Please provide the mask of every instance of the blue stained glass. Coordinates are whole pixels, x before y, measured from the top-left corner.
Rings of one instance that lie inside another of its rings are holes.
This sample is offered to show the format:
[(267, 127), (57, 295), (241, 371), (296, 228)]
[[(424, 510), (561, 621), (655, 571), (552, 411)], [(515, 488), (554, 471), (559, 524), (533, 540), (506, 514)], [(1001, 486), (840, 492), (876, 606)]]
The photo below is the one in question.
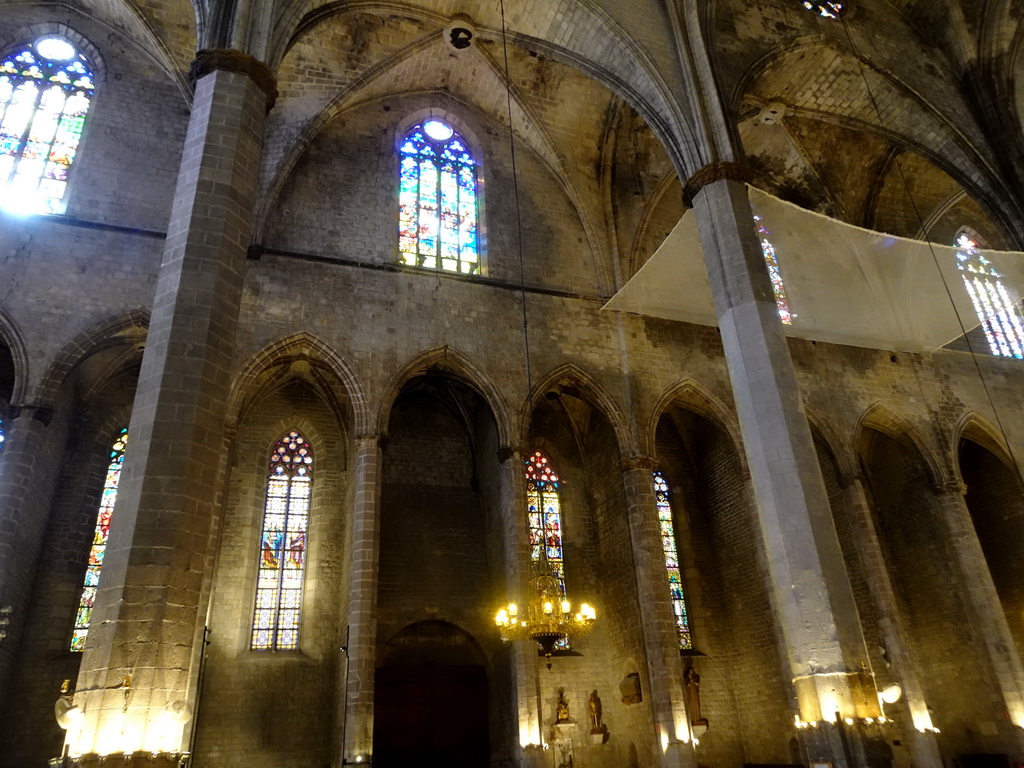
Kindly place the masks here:
[(399, 203), (399, 251), (401, 264), (469, 274), (479, 273), (479, 261), (477, 231), (477, 187), (475, 162), (460, 136), (446, 124), (433, 119), (429, 134), (422, 123), (411, 129), (400, 146), (401, 161)]
[[(536, 567), (549, 572), (555, 576), (562, 594), (566, 593), (560, 506), (558, 491), (559, 479), (545, 456), (537, 451), (526, 463), (527, 496), (529, 535), (531, 550), (531, 558)], [(556, 649), (565, 650), (570, 649), (570, 640), (566, 638), (556, 643)]]
[(812, 11), (825, 18), (833, 19), (837, 19), (841, 16), (845, 9), (845, 3), (838, 0), (824, 0), (818, 1), (806, 0), (802, 0), (805, 8)]
[(61, 61), (49, 59), (35, 51), (35, 42), (13, 54), (0, 59), (0, 205), (23, 212), (60, 213), (63, 209), (63, 198), (70, 169), (75, 157), (94, 87), (91, 73), (83, 56), (65, 42), (70, 58)]
[(957, 265), (989, 344), (992, 355), (1020, 358), (1024, 358), (1024, 320), (1001, 280), (1002, 275), (997, 271), (991, 261), (981, 251), (978, 243), (965, 233), (960, 233), (957, 238)]

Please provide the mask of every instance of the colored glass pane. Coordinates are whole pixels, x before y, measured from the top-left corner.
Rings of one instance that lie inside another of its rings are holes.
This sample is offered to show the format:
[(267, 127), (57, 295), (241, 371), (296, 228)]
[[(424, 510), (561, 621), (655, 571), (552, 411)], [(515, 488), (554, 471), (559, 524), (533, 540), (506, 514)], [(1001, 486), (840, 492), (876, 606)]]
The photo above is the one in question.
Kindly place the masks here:
[(128, 439), (127, 428), (123, 428), (112, 446), (99, 508), (82, 591), (75, 620), (70, 647), (71, 651), (83, 651), (90, 624), (108, 537), (112, 514), (117, 494), (123, 461)]
[(260, 545), (256, 595), (250, 645), (253, 650), (297, 650), (302, 594), (307, 548), (307, 535), (313, 464), (313, 453), (308, 441), (297, 431), (291, 431), (277, 442), (271, 454)]
[[(537, 451), (526, 463), (527, 497), (529, 536), (531, 559), (536, 569), (550, 573), (557, 579), (562, 595), (566, 594), (561, 515), (558, 489), (560, 480), (546, 457)], [(556, 644), (555, 648), (564, 650), (569, 648), (569, 640), (566, 638)]]
[(965, 233), (960, 233), (956, 239), (957, 255), (957, 265), (989, 344), (993, 355), (1024, 359), (1024, 320), (1001, 280), (1002, 275), (996, 270), (990, 259), (983, 254), (977, 242)]
[(762, 249), (772, 285), (781, 320), (783, 324), (791, 325), (794, 317), (791, 312), (785, 286), (782, 277), (776, 249), (769, 239), (770, 233), (759, 215), (754, 214), (754, 219), (761, 242)]
[(658, 516), (669, 587), (679, 642), (682, 649), (692, 649), (692, 643), (688, 615), (683, 592), (681, 572), (675, 535), (672, 511), (669, 499), (669, 488), (664, 476), (659, 470), (652, 474), (656, 499)]
[(4, 445), (5, 439), (5, 434), (6, 426), (3, 420), (0, 418), (0, 451), (2, 451)]
[(834, 19), (838, 19), (845, 9), (845, 3), (833, 0), (818, 2), (814, 2), (810, 0), (803, 0), (803, 4), (805, 8), (812, 11), (825, 18)]
[(447, 124), (437, 120), (429, 120), (409, 130), (400, 147), (399, 238), (400, 261), (407, 265), (467, 274), (477, 274), (479, 270), (477, 227), (477, 179), (475, 162), (462, 137)]
[(66, 41), (58, 38), (44, 38), (0, 59), (0, 205), (20, 212), (59, 213), (63, 211), (63, 199), (70, 169), (75, 157), (94, 89), (92, 74), (85, 58)]

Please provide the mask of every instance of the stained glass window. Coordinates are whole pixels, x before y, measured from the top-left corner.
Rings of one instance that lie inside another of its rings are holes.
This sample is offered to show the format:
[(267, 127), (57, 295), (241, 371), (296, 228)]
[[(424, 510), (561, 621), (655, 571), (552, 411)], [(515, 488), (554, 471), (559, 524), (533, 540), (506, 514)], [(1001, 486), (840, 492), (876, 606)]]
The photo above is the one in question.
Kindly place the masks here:
[(292, 650), (297, 648), (307, 542), (308, 521), (313, 465), (313, 456), (310, 444), (298, 431), (291, 431), (275, 444), (271, 454), (259, 556), (256, 597), (250, 645), (253, 650)]
[(449, 125), (439, 120), (431, 119), (415, 126), (405, 136), (400, 147), (401, 160), (399, 222), (399, 241), (400, 259), (403, 264), (466, 274), (477, 274), (479, 270), (477, 183), (477, 168), (463, 138)]
[(2, 452), (4, 446), (5, 438), (5, 434), (6, 426), (3, 419), (0, 419), (0, 452)]
[(58, 37), (44, 37), (0, 58), (0, 205), (11, 210), (28, 213), (61, 213), (69, 172), (75, 157), (94, 89), (93, 78), (88, 62), (68, 41)]
[(762, 249), (772, 284), (774, 294), (782, 324), (792, 325), (793, 317), (791, 312), (785, 286), (782, 277), (776, 250), (774, 246), (769, 239), (770, 233), (767, 229), (762, 218), (754, 213), (754, 219), (761, 242)]
[[(535, 452), (526, 463), (527, 497), (529, 533), (531, 560), (537, 570), (550, 572), (557, 580), (562, 594), (566, 594), (559, 490), (559, 478), (542, 452)], [(555, 648), (561, 650), (569, 649), (569, 638), (564, 638), (556, 643)]]
[(662, 472), (654, 471), (653, 478), (663, 551), (677, 632), (681, 649), (692, 649), (692, 643), (687, 610), (683, 593), (681, 572), (675, 536), (672, 511), (669, 499), (669, 488)]
[(962, 231), (956, 238), (957, 256), (957, 265), (984, 331), (993, 355), (1019, 358), (1024, 358), (1024, 321), (1001, 280), (1002, 275), (997, 271), (991, 261), (983, 254), (977, 241)]
[(128, 439), (128, 428), (123, 428), (112, 445), (96, 523), (82, 592), (77, 612), (69, 650), (79, 652), (84, 650), (105, 552), (111, 520), (117, 494), (123, 461)]
[(844, 12), (846, 4), (835, 0), (827, 0), (819, 2), (814, 2), (810, 0), (803, 0), (803, 4), (805, 8), (812, 11), (825, 18), (836, 19)]

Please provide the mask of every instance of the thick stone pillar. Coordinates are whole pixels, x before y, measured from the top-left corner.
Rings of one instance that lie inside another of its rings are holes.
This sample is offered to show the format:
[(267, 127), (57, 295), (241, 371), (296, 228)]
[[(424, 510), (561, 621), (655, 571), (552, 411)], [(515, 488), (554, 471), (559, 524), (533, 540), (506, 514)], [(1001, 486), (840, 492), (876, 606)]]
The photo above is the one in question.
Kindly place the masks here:
[(956, 560), (957, 575), (966, 597), (965, 601), (973, 614), (973, 624), (984, 641), (990, 668), (1005, 705), (1005, 711), (1015, 727), (1013, 736), (1019, 745), (1024, 745), (1024, 669), (984, 554), (966, 503), (967, 486), (955, 480), (937, 486), (938, 502)]
[(48, 521), (64, 446), (64, 429), (49, 426), (53, 411), (46, 408), (27, 406), (14, 406), (6, 423), (5, 438), (0, 456), (0, 635), (0, 701), (12, 701), (9, 689), (29, 607), (46, 525)]
[[(705, 168), (686, 184), (686, 197), (693, 201), (741, 427), (770, 574), (772, 592), (802, 721), (878, 716), (878, 704), (871, 676), (861, 665), (867, 658), (865, 645), (790, 354), (754, 224), (746, 189), (736, 165), (724, 163)], [(813, 759), (824, 758), (844, 767), (851, 760), (837, 739), (815, 740)]]
[(238, 51), (204, 51), (194, 61), (195, 97), (186, 138), (130, 426), (131, 444), (127, 452), (92, 623), (78, 683), (76, 701), (86, 714), (82, 729), (69, 736), (71, 753), (174, 753), (182, 748), (187, 727), (173, 711), (189, 698), (190, 666), (200, 613), (202, 584), (219, 488), (225, 417), (250, 224), (262, 147), (263, 123), (274, 81), (266, 66)]
[(656, 746), (657, 754), (662, 754), (662, 766), (694, 766), (696, 762), (691, 743), (693, 735), (687, 711), (683, 667), (669, 590), (653, 483), (653, 473), (657, 462), (648, 458), (634, 458), (624, 462), (623, 475), (639, 610), (650, 682), (650, 692), (655, 723), (663, 739)]
[(379, 436), (357, 436), (354, 447), (353, 497), (349, 560), (350, 565), (348, 627), (345, 721), (343, 728), (343, 761), (350, 763), (371, 758), (373, 749), (374, 688), (376, 660), (377, 597), (380, 538), (380, 505), (382, 456)]
[(890, 670), (877, 672), (879, 688), (894, 682), (899, 684), (903, 691), (902, 699), (894, 705), (887, 705), (886, 710), (903, 710), (911, 728), (901, 736), (908, 740), (913, 764), (922, 768), (942, 768), (943, 763), (935, 737), (931, 730), (932, 724), (916, 664), (905, 640), (907, 636), (895, 591), (883, 554), (876, 524), (862, 476), (844, 478), (844, 498), (857, 542), (858, 554), (864, 574), (869, 574), (868, 585), (878, 616), (879, 629), (889, 658)]

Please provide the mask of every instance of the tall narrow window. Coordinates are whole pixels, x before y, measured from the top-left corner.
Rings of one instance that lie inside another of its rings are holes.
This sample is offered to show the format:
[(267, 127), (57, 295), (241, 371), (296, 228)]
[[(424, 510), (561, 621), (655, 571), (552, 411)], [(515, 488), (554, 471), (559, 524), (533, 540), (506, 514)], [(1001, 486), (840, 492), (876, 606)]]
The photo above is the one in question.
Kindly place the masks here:
[(835, 0), (823, 0), (819, 1), (807, 0), (803, 0), (803, 4), (805, 8), (812, 11), (825, 18), (834, 19), (838, 19), (845, 10), (846, 3)]
[(308, 521), (313, 465), (313, 454), (309, 443), (298, 431), (291, 431), (275, 444), (271, 455), (260, 546), (256, 597), (250, 645), (253, 650), (297, 650), (307, 540)]
[(755, 214), (753, 216), (761, 242), (762, 249), (772, 285), (780, 317), (783, 324), (792, 325), (793, 317), (791, 312), (785, 286), (783, 281), (776, 251), (774, 246), (769, 239), (770, 233), (759, 215)]
[[(557, 581), (562, 595), (566, 593), (560, 504), (559, 497), (559, 478), (542, 452), (535, 452), (526, 463), (527, 497), (529, 534), (532, 562), (536, 570), (552, 574)], [(569, 638), (564, 638), (555, 643), (556, 650), (567, 650), (571, 647)]]
[(656, 470), (653, 474), (653, 480), (664, 556), (677, 633), (681, 649), (692, 649), (692, 643), (688, 615), (683, 592), (680, 566), (674, 528), (673, 516), (669, 498), (669, 488), (662, 472)]
[(15, 50), (12, 54), (0, 58), (0, 206), (21, 212), (61, 213), (69, 173), (77, 151), (94, 87), (92, 74), (86, 58), (64, 38), (48, 36)]
[(984, 331), (993, 355), (1019, 358), (1024, 358), (1024, 321), (1001, 280), (1002, 276), (980, 249), (978, 242), (965, 232), (961, 232), (956, 238), (957, 256), (957, 265)]
[(91, 548), (82, 592), (79, 603), (70, 646), (70, 650), (78, 652), (84, 650), (106, 547), (112, 515), (118, 490), (123, 461), (128, 439), (128, 428), (123, 428), (112, 445)]
[(400, 260), (403, 264), (466, 274), (479, 273), (477, 178), (476, 164), (463, 139), (449, 124), (432, 118), (415, 126), (406, 134), (400, 146), (401, 164), (400, 180), (399, 239)]

